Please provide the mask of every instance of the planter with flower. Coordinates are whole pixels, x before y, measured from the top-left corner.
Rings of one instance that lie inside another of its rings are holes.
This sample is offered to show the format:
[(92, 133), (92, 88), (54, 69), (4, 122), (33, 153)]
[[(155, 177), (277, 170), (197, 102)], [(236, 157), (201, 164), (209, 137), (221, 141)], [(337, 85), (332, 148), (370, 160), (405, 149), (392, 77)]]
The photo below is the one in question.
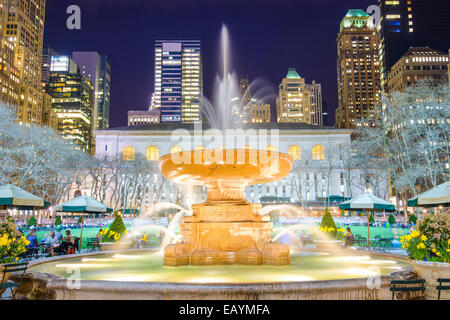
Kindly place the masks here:
[(340, 248), (345, 235), (345, 231), (343, 228), (337, 227), (332, 216), (330, 212), (327, 208), (320, 224), (320, 231), (318, 234), (318, 239), (315, 240), (316, 248), (321, 249), (335, 249)]
[[(19, 260), (20, 255), (26, 252), (26, 246), (29, 245), (29, 241), (17, 230), (16, 226), (13, 222), (7, 221), (9, 222), (2, 222), (0, 225), (0, 277), (3, 277), (4, 264), (15, 263)], [(8, 281), (9, 273), (5, 273), (5, 281)], [(0, 296), (1, 296), (6, 289), (0, 289)]]
[(115, 218), (109, 229), (106, 228), (100, 231), (99, 235), (101, 239), (101, 243), (100, 248), (101, 251), (122, 250), (130, 248), (132, 242), (124, 239), (127, 234), (126, 228), (120, 215), (116, 213)]
[[(450, 279), (450, 217), (448, 213), (429, 213), (424, 215), (423, 218), (417, 221), (416, 228), (409, 234), (401, 237), (402, 248), (408, 252), (410, 261), (419, 277), (426, 280), (426, 286), (425, 297), (428, 299), (436, 299), (438, 294), (436, 288), (438, 278)], [(450, 293), (442, 290), (441, 295), (441, 299), (450, 299)]]

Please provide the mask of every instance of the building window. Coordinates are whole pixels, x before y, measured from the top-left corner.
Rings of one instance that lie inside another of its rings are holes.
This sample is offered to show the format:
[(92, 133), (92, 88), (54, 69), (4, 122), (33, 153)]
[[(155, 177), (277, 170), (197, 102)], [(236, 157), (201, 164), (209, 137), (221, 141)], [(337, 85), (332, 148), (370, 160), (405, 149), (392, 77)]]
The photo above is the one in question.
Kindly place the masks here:
[(323, 146), (321, 145), (315, 145), (312, 150), (312, 159), (315, 160), (324, 160), (325, 158), (325, 151)]
[(204, 151), (205, 149), (206, 148), (202, 145), (198, 145), (194, 147), (194, 150), (197, 151)]
[(291, 145), (289, 148), (289, 155), (291, 155), (292, 156), (294, 160), (301, 160), (301, 148), (297, 145)]
[(182, 152), (182, 148), (180, 146), (177, 145), (172, 147), (171, 146), (170, 153), (175, 153)]
[(131, 146), (125, 146), (122, 150), (122, 160), (125, 161), (134, 161), (135, 159), (135, 151), (133, 147)]
[(149, 146), (146, 150), (146, 157), (148, 161), (155, 161), (159, 159), (159, 151), (157, 147), (155, 146)]

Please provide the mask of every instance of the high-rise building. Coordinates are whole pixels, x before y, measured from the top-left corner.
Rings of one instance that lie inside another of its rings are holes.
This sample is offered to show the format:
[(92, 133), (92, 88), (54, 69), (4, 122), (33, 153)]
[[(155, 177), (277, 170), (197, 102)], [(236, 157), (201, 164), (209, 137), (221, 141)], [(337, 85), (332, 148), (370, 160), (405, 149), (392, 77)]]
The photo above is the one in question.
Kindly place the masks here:
[(82, 74), (87, 77), (93, 86), (95, 99), (94, 102), (94, 113), (93, 117), (94, 123), (94, 130), (100, 129), (107, 129), (109, 126), (110, 104), (111, 67), (108, 59), (105, 55), (100, 55), (94, 51), (77, 51), (72, 53), (72, 58), (79, 67)]
[(144, 111), (136, 110), (129, 110), (128, 113), (128, 126), (134, 126), (147, 124), (158, 123), (160, 122), (160, 113), (158, 109), (151, 109), (149, 110), (142, 110)]
[(43, 103), (42, 124), (49, 127), (50, 127), (56, 130), (58, 130), (58, 116), (56, 112), (52, 109), (52, 98), (49, 94), (45, 93), (43, 93)]
[(244, 120), (244, 123), (270, 123), (271, 119), (270, 104), (258, 103), (254, 103), (256, 104), (249, 104), (248, 107), (249, 118)]
[(51, 61), (48, 89), (48, 93), (52, 98), (52, 108), (58, 117), (58, 131), (64, 139), (70, 140), (81, 150), (87, 152), (93, 152), (92, 140), (94, 93), (94, 89), (92, 84), (88, 78), (83, 75), (80, 69), (74, 61), (68, 56), (52, 56)]
[(324, 126), (328, 126), (329, 125), (328, 118), (328, 108), (327, 101), (323, 101), (322, 110), (322, 123)]
[(4, 36), (4, 31), (8, 17), (9, 6), (7, 0), (0, 0), (0, 101), (1, 101), (17, 108), (19, 100), (19, 90), (20, 70), (15, 66), (14, 55), (14, 41), (8, 37)]
[(285, 78), (283, 78), (281, 83), (279, 86), (279, 94), (276, 100), (277, 116), (277, 122), (301, 122), (311, 124), (311, 102), (310, 93), (305, 84), (305, 80), (299, 76), (295, 68), (289, 68), (288, 72)]
[(5, 2), (8, 8), (8, 13), (7, 18), (3, 25), (3, 37), (7, 38), (13, 45), (14, 49), (14, 65), (19, 71), (19, 101), (17, 109), (18, 122), (37, 124), (41, 124), (42, 120), (43, 102), (41, 78), (41, 72), (44, 30), (45, 10), (46, 0), (13, 0)]
[(306, 89), (310, 90), (311, 108), (311, 124), (319, 126), (323, 126), (322, 109), (322, 95), (321, 84), (316, 83), (313, 79), (312, 84), (306, 84)]
[(336, 111), (336, 121), (335, 125), (340, 128), (355, 128), (359, 120), (372, 118), (371, 123), (362, 123), (362, 125), (373, 125), (374, 109), (380, 99), (381, 90), (380, 81), (380, 73), (378, 51), (378, 39), (376, 27), (373, 24), (373, 20), (365, 11), (358, 9), (350, 9), (340, 24), (340, 31), (337, 40), (337, 74), (338, 96), (338, 107)]
[(48, 46), (45, 46), (43, 50), (42, 58), (41, 79), (43, 90), (46, 91), (47, 89), (49, 78), (51, 57), (53, 56), (57, 56), (61, 55), (57, 50), (52, 47)]
[(191, 123), (200, 121), (203, 90), (202, 77), (202, 61), (200, 40), (156, 40), (155, 45), (155, 73), (154, 96), (154, 107), (160, 109), (161, 117), (161, 123), (177, 123), (175, 122)]
[(447, 53), (425, 47), (421, 47), (417, 48), (410, 48), (392, 67), (387, 78), (387, 92), (401, 91), (415, 82), (419, 80), (426, 79), (432, 80), (436, 82), (448, 82), (448, 68), (449, 58)]
[(392, 67), (410, 47), (429, 47), (437, 50), (446, 52), (450, 45), (450, 5), (448, 0), (397, 0), (393, 1), (379, 0), (379, 4), (381, 12), (380, 49), (379, 53), (380, 57), (382, 74), (382, 86), (385, 87), (387, 81), (386, 77)]

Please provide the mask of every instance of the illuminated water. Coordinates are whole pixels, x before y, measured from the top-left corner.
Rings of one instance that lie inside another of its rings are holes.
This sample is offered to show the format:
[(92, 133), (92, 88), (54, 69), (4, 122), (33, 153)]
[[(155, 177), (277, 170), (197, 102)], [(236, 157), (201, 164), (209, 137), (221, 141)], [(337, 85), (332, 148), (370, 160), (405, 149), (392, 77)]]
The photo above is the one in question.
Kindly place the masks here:
[(360, 278), (380, 275), (382, 276), (403, 269), (413, 270), (411, 266), (404, 261), (379, 257), (371, 257), (367, 255), (335, 255), (327, 253), (315, 253), (311, 252), (291, 253), (291, 266), (244, 266), (240, 265), (220, 266), (188, 266), (168, 267), (162, 265), (162, 252), (136, 252), (127, 254), (114, 254), (71, 259), (46, 263), (30, 268), (35, 272), (53, 273), (66, 277), (73, 275), (74, 267), (80, 266), (82, 280), (89, 280), (168, 282), (193, 283), (257, 283), (305, 281)]

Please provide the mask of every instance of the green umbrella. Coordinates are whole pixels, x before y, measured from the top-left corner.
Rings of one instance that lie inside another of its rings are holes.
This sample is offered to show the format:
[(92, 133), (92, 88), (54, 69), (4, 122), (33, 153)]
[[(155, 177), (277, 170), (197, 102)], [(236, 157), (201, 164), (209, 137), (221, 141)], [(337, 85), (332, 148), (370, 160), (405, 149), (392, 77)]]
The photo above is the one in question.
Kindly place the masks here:
[(82, 217), (81, 229), (80, 238), (80, 247), (81, 245), (84, 221), (83, 223), (83, 214), (96, 214), (109, 213), (113, 211), (113, 209), (94, 199), (86, 195), (82, 195), (73, 199), (55, 206), (55, 211), (59, 212), (63, 212), (80, 213)]
[(450, 180), (433, 188), (412, 198), (407, 201), (408, 206), (415, 207), (422, 207), (448, 206), (450, 205)]

